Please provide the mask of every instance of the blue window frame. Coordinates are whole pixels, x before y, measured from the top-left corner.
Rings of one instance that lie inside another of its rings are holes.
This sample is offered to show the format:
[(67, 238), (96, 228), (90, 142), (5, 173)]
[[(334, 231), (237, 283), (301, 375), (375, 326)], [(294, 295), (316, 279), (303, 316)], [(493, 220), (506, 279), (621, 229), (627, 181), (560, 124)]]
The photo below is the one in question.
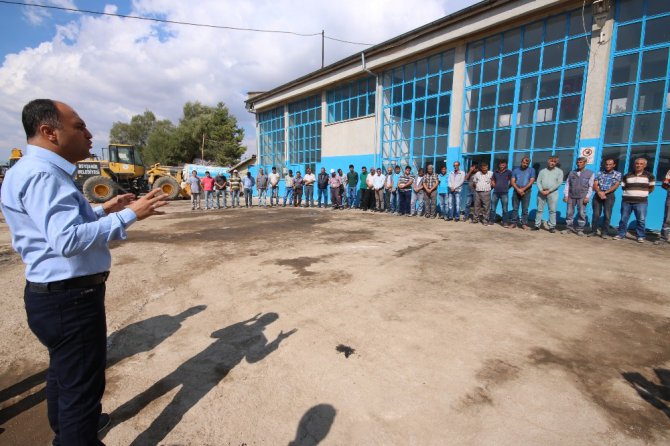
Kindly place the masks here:
[(259, 138), (259, 153), (260, 167), (263, 167), (266, 172), (270, 172), (272, 167), (276, 167), (280, 173), (285, 161), (285, 139), (284, 116), (284, 107), (281, 106), (274, 109), (264, 112), (258, 114)]
[(327, 106), (328, 114), (327, 123), (333, 123), (353, 119), (369, 115), (373, 115), (375, 111), (376, 85), (375, 78), (369, 77), (342, 85), (327, 91)]
[(383, 108), (382, 141), (382, 161), (385, 168), (390, 165), (411, 166), (416, 169), (432, 162), (438, 169), (446, 161), (453, 78), (454, 51), (450, 50), (383, 72)]
[(316, 95), (288, 104), (288, 146), (289, 162), (292, 164), (300, 164), (313, 165), (321, 160), (321, 129), (322, 125), (321, 112), (321, 95)]
[(590, 29), (591, 17), (587, 11), (584, 18), (581, 9), (561, 14), (467, 44), (464, 110), (463, 147), (467, 157), (483, 160), (506, 160), (516, 167), (524, 156), (530, 156), (534, 165), (541, 164), (551, 155), (558, 155), (563, 167), (572, 167), (580, 130), (588, 64), (590, 31), (585, 31), (585, 26)]
[(632, 169), (634, 158), (643, 157), (649, 161), (647, 169), (658, 177), (663, 176), (670, 168), (670, 73), (669, 67), (670, 37), (670, 3), (666, 0), (618, 0), (616, 4), (614, 33), (602, 136), (603, 144), (601, 159), (614, 158), (617, 162), (617, 169), (626, 172)]

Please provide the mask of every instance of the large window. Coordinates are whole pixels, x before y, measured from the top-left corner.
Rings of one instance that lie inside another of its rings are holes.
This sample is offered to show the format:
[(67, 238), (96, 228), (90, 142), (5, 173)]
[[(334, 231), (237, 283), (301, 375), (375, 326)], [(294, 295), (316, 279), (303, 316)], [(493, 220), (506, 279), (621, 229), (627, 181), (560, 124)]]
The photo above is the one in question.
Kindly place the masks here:
[(327, 92), (328, 114), (328, 124), (375, 114), (376, 81), (373, 77), (363, 79), (342, 85)]
[(670, 169), (670, 100), (669, 71), (668, 67), (670, 46), (670, 0), (620, 0), (616, 2), (615, 26), (609, 84), (606, 102), (606, 115), (603, 138), (604, 142), (602, 157), (616, 159), (619, 170), (626, 172), (632, 169), (634, 158), (643, 157), (648, 160), (648, 169), (658, 176), (663, 175)]
[(284, 107), (280, 106), (272, 110), (258, 114), (259, 136), (259, 151), (260, 167), (264, 168), (268, 173), (274, 165), (280, 173), (285, 161), (285, 150)]
[(289, 104), (288, 143), (289, 162), (292, 164), (304, 164), (311, 165), (321, 161), (321, 95), (315, 95), (305, 99)]
[(382, 157), (384, 166), (393, 165), (411, 165), (414, 169), (432, 162), (437, 167), (446, 162), (453, 76), (454, 51), (450, 50), (409, 64), (386, 71), (383, 75), (383, 106)]
[(543, 20), (468, 44), (466, 56), (466, 79), (463, 140), (465, 152), (473, 157), (491, 160), (504, 159), (516, 166), (525, 155), (543, 160), (554, 154), (559, 156), (562, 166), (570, 168), (578, 143), (588, 62), (591, 16), (580, 9)]

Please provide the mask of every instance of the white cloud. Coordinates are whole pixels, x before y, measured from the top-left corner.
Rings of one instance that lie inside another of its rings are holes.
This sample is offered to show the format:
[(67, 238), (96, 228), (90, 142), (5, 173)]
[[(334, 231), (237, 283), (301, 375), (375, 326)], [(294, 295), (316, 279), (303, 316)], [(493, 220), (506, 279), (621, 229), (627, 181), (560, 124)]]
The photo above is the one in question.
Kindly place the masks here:
[[(31, 6), (22, 7), (24, 17), (31, 25), (42, 25), (46, 19), (51, 18), (51, 13), (49, 8), (43, 8)], [(35, 4), (55, 6), (66, 8), (76, 8), (76, 6), (72, 0), (48, 0), (44, 1), (32, 0), (25, 0), (25, 4)]]
[[(4, 158), (8, 148), (25, 144), (19, 114), (24, 103), (38, 97), (49, 97), (70, 103), (87, 122), (95, 138), (94, 147), (106, 146), (110, 127), (114, 121), (126, 121), (149, 108), (160, 117), (177, 121), (184, 102), (196, 100), (212, 105), (223, 100), (246, 131), (246, 143), (255, 151), (254, 117), (245, 111), (243, 102), (247, 91), (261, 91), (274, 87), (319, 68), (321, 61), (321, 42), (319, 37), (304, 37), (159, 24), (145, 21), (102, 16), (73, 16), (73, 21), (64, 26), (58, 26), (53, 40), (5, 57), (0, 74), (0, 159)], [(317, 33), (324, 29), (327, 35), (348, 40), (377, 43), (441, 17), (447, 8), (441, 0), (424, 0), (419, 8), (405, 0), (318, 2), (307, 0), (260, 0), (252, 2), (203, 0), (196, 3), (173, 0), (135, 0), (132, 14), (158, 16), (176, 21)], [(365, 48), (326, 41), (326, 64), (331, 63)], [(73, 3), (68, 0), (51, 0), (55, 4)]]

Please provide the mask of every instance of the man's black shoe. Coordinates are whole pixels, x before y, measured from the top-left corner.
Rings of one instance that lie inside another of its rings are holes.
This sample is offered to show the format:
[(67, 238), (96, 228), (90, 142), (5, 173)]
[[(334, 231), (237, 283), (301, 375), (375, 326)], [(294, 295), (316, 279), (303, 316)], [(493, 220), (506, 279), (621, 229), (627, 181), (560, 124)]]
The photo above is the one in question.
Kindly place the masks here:
[(109, 426), (111, 422), (111, 418), (109, 414), (105, 413), (101, 413), (99, 417), (98, 424), (97, 432), (99, 433)]

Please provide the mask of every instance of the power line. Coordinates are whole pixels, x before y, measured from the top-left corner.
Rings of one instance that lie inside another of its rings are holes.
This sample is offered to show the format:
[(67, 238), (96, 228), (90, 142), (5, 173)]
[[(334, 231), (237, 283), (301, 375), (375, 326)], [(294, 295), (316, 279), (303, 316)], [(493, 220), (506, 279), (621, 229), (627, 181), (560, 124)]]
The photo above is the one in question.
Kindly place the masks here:
[[(0, 0), (0, 4), (6, 4), (56, 10), (86, 14), (141, 20), (160, 23), (200, 27), (238, 31), (258, 32), (263, 33), (288, 34), (303, 37), (309, 37), (322, 36), (321, 32), (317, 33), (300, 33), (291, 31), (236, 27), (230, 26), (204, 24), (199, 23), (169, 20), (142, 16), (112, 13), (82, 9), (32, 3), (25, 3), (17, 1), (4, 0)], [(371, 46), (372, 44), (348, 41), (327, 36), (323, 36), (326, 39), (350, 44)]]

